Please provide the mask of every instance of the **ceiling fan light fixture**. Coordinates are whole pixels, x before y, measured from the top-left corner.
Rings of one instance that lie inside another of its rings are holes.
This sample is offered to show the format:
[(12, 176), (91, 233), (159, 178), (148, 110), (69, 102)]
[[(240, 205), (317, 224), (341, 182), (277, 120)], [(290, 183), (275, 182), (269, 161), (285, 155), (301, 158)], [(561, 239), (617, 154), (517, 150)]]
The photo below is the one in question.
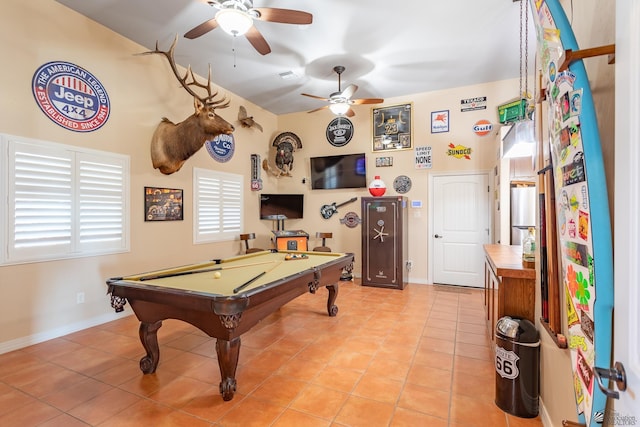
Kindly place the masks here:
[(215, 18), (222, 29), (227, 33), (233, 36), (240, 36), (245, 34), (253, 25), (253, 18), (246, 13), (237, 9), (222, 9), (216, 13)]
[(336, 115), (344, 115), (349, 110), (350, 106), (348, 103), (344, 102), (335, 102), (337, 103), (332, 103), (329, 105), (329, 109)]

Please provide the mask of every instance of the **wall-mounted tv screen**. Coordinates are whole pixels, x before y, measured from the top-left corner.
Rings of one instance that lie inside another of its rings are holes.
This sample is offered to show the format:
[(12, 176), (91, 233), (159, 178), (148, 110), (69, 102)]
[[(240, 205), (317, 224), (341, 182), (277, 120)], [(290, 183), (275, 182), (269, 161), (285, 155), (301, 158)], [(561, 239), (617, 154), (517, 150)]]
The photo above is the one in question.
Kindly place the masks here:
[(286, 219), (303, 219), (304, 194), (261, 194), (260, 199), (260, 218), (263, 219), (279, 220)]
[(312, 189), (329, 189), (352, 188), (367, 188), (366, 173), (366, 160), (364, 152), (357, 154), (338, 155), (319, 157), (314, 157), (310, 158), (311, 173), (311, 181)]

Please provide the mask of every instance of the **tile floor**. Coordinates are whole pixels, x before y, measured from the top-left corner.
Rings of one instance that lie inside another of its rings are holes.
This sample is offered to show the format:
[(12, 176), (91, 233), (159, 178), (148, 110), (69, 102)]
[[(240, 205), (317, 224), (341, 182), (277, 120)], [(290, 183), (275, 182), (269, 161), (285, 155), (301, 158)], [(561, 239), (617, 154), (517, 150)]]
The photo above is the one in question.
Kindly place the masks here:
[(190, 426), (358, 426), (509, 427), (542, 426), (540, 419), (524, 419), (505, 414), (494, 403), (494, 369), (488, 332), (484, 322), (482, 290), (411, 284), (402, 291), (359, 286), (357, 282), (341, 282), (337, 301), (340, 311), (335, 319), (326, 315), (326, 289), (297, 298), (270, 316), (243, 337), (237, 376), (238, 389), (233, 400), (225, 403), (217, 390), (220, 379), (213, 340), (187, 323), (168, 319), (159, 331), (161, 361), (155, 374), (142, 375), (138, 361), (144, 353), (138, 337), (138, 323), (134, 315), (0, 356), (0, 426)]

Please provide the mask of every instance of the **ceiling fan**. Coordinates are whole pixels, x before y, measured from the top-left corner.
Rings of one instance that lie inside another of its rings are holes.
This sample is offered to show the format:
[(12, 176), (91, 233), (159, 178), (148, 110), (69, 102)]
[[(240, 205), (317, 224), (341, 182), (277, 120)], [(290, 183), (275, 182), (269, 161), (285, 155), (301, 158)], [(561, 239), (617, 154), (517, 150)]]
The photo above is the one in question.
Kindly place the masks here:
[(351, 98), (359, 87), (352, 83), (343, 90), (341, 88), (341, 75), (345, 70), (345, 66), (336, 66), (332, 69), (338, 74), (338, 91), (331, 94), (329, 98), (328, 98), (302, 93), (302, 95), (321, 100), (328, 101), (329, 104), (307, 112), (310, 113), (329, 108), (335, 115), (344, 115), (348, 117), (353, 117), (356, 113), (352, 110), (351, 105), (367, 104), (376, 104), (383, 103), (385, 99), (375, 98), (351, 99)]
[(199, 0), (219, 10), (213, 18), (208, 20), (185, 33), (184, 37), (191, 39), (199, 37), (220, 26), (227, 33), (234, 36), (244, 35), (255, 49), (261, 54), (265, 55), (271, 52), (270, 46), (262, 35), (254, 25), (253, 20), (257, 19), (263, 21), (301, 25), (312, 24), (313, 14), (296, 10), (264, 7), (265, 8), (253, 8), (253, 0)]

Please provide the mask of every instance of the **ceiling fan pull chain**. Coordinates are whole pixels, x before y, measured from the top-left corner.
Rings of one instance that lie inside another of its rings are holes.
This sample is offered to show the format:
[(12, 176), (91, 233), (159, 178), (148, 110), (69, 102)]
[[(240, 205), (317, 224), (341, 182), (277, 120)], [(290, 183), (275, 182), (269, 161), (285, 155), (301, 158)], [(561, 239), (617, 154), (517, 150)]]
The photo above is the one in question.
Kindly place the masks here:
[[(529, 0), (520, 0), (519, 33), (519, 75), (520, 79), (519, 96), (520, 101), (524, 95), (523, 94), (523, 20), (524, 6), (524, 2)], [(519, 119), (524, 119), (520, 115)]]
[(524, 10), (525, 16), (525, 28), (524, 53), (525, 57), (524, 61), (525, 65), (525, 90), (527, 101), (527, 103), (529, 99), (528, 84), (528, 15), (529, 17), (528, 9), (529, 3), (528, 0), (525, 4), (525, 12)]
[(232, 43), (233, 61), (233, 68), (236, 68), (236, 53), (235, 44), (237, 36), (234, 35), (232, 38)]

